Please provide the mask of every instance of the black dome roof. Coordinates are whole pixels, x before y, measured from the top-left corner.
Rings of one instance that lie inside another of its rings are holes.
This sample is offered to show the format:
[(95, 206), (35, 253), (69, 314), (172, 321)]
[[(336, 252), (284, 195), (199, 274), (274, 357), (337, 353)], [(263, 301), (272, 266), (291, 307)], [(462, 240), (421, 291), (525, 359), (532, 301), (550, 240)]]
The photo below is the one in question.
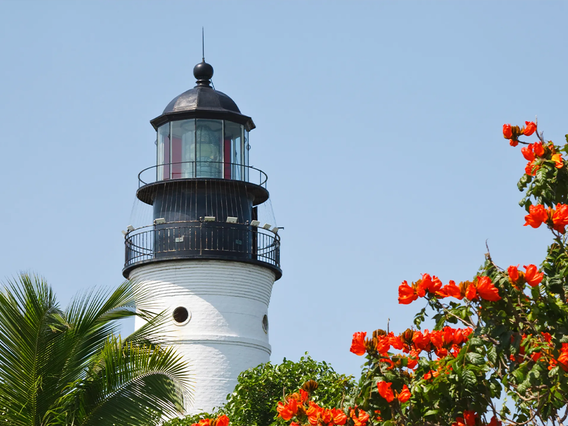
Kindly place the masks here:
[(199, 85), (179, 95), (170, 102), (163, 111), (163, 114), (201, 109), (207, 109), (221, 111), (228, 111), (235, 112), (240, 114), (240, 111), (235, 102), (227, 95), (210, 87)]
[(194, 67), (194, 75), (197, 80), (197, 85), (193, 88), (175, 97), (166, 107), (161, 115), (150, 122), (156, 129), (161, 125), (169, 121), (180, 120), (190, 118), (201, 118), (224, 119), (246, 125), (247, 130), (252, 130), (255, 126), (251, 118), (241, 114), (239, 109), (235, 102), (227, 95), (211, 87), (210, 80), (213, 74), (213, 67), (205, 62), (201, 62)]

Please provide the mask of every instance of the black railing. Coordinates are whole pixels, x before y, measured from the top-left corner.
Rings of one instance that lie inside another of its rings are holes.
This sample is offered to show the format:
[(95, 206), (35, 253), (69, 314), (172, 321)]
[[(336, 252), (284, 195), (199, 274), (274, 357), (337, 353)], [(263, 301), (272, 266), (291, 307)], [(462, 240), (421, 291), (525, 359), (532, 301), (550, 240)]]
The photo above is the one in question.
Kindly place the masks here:
[(280, 239), (278, 235), (265, 229), (243, 224), (234, 224), (215, 222), (174, 222), (142, 227), (128, 233), (125, 237), (125, 265), (124, 270), (128, 270), (137, 264), (172, 259), (195, 258), (212, 258), (233, 260), (249, 262), (262, 262), (280, 270)]
[(258, 185), (266, 188), (268, 177), (263, 171), (254, 167), (236, 163), (230, 163), (214, 161), (187, 161), (185, 162), (180, 162), (161, 164), (149, 167), (143, 170), (138, 174), (139, 188), (156, 182), (163, 181), (180, 179), (209, 178), (224, 179), (242, 181)]

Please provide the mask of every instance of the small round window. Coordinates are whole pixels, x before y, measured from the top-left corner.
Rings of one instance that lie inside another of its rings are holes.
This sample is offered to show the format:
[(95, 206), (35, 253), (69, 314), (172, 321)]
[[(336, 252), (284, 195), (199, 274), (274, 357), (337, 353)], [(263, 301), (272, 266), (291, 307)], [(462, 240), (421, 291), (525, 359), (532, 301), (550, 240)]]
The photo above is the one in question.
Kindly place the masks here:
[(262, 321), (262, 326), (265, 333), (268, 333), (269, 328), (269, 324), (267, 315), (264, 315)]
[(177, 325), (182, 325), (187, 323), (190, 319), (190, 314), (188, 310), (184, 307), (178, 307), (174, 309), (172, 316)]

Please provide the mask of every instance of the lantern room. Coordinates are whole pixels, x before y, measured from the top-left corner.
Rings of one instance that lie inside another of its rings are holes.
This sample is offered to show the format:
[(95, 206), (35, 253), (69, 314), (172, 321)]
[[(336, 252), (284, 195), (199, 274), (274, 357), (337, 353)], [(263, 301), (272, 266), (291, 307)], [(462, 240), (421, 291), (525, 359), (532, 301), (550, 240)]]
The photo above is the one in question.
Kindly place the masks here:
[(198, 118), (193, 118), (164, 123), (157, 129), (157, 180), (196, 178), (219, 178), (224, 179), (247, 180), (246, 174), (248, 163), (248, 133), (244, 125), (226, 120), (221, 120)]

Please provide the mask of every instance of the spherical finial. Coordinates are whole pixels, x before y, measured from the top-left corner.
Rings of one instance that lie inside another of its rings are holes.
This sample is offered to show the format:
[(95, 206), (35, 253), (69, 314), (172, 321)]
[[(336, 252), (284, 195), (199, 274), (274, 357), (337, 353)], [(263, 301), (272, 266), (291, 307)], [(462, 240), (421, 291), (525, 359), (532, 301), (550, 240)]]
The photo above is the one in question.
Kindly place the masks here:
[(203, 61), (195, 66), (193, 70), (194, 75), (197, 80), (197, 86), (210, 86), (210, 81), (213, 75), (214, 71), (212, 66), (204, 61)]

